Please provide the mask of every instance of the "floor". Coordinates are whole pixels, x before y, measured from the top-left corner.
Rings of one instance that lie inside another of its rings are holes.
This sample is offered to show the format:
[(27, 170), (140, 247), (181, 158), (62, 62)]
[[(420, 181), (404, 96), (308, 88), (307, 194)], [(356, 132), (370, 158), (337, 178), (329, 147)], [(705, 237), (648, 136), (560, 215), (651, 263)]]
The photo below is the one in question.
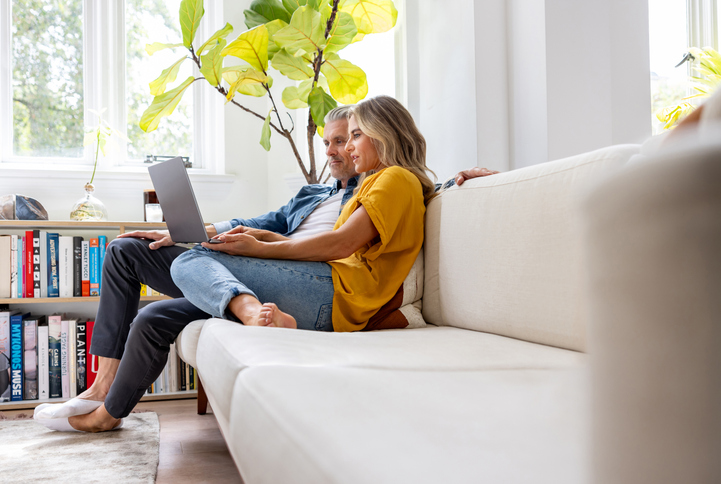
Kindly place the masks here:
[[(160, 438), (159, 463), (156, 484), (217, 483), (243, 483), (223, 439), (210, 407), (207, 415), (196, 415), (197, 401), (193, 399), (146, 402), (139, 403), (135, 410), (150, 410), (158, 413), (160, 424)], [(28, 410), (4, 411), (4, 416), (11, 417), (23, 413), (27, 414)]]

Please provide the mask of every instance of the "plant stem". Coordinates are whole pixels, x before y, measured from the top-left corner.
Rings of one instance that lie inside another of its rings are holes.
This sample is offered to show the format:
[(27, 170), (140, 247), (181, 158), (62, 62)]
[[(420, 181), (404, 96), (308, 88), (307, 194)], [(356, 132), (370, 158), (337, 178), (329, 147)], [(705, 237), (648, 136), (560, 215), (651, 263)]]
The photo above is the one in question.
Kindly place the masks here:
[(95, 172), (96, 172), (98, 157), (99, 149), (99, 145), (100, 131), (98, 128), (96, 135), (96, 145), (95, 160), (93, 173), (91, 177), (91, 179), (89, 183), (92, 184), (94, 179)]

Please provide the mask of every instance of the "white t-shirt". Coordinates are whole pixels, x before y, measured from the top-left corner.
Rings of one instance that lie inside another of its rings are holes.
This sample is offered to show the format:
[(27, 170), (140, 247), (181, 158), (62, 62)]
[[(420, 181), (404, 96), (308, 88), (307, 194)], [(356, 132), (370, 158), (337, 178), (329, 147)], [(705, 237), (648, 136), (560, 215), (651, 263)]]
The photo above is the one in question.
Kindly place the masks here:
[(338, 218), (340, 211), (341, 202), (345, 193), (345, 189), (333, 195), (318, 205), (301, 223), (295, 231), (287, 236), (292, 239), (306, 237), (333, 230), (334, 225)]

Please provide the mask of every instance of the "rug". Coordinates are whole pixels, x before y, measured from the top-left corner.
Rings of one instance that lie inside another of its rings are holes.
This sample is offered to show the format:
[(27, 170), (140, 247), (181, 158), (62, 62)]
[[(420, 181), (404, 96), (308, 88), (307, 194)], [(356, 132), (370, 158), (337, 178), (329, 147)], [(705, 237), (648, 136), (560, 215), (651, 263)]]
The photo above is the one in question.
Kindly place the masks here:
[(158, 464), (159, 452), (159, 421), (156, 413), (136, 413), (126, 417), (123, 429), (95, 434), (75, 432), (55, 432), (32, 420), (0, 420), (0, 480), (3, 484), (37, 482), (68, 483), (154, 483)]

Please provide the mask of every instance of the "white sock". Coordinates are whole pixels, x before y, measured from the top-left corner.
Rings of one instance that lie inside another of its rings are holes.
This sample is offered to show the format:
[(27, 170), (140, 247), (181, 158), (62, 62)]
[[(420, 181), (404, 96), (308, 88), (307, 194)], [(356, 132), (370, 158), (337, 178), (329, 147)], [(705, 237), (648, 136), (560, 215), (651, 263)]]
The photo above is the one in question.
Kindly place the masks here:
[(102, 405), (104, 402), (76, 398), (72, 398), (66, 402), (59, 404), (44, 404), (37, 407), (34, 412), (34, 418), (38, 420), (67, 418), (73, 416), (81, 415), (90, 413)]

